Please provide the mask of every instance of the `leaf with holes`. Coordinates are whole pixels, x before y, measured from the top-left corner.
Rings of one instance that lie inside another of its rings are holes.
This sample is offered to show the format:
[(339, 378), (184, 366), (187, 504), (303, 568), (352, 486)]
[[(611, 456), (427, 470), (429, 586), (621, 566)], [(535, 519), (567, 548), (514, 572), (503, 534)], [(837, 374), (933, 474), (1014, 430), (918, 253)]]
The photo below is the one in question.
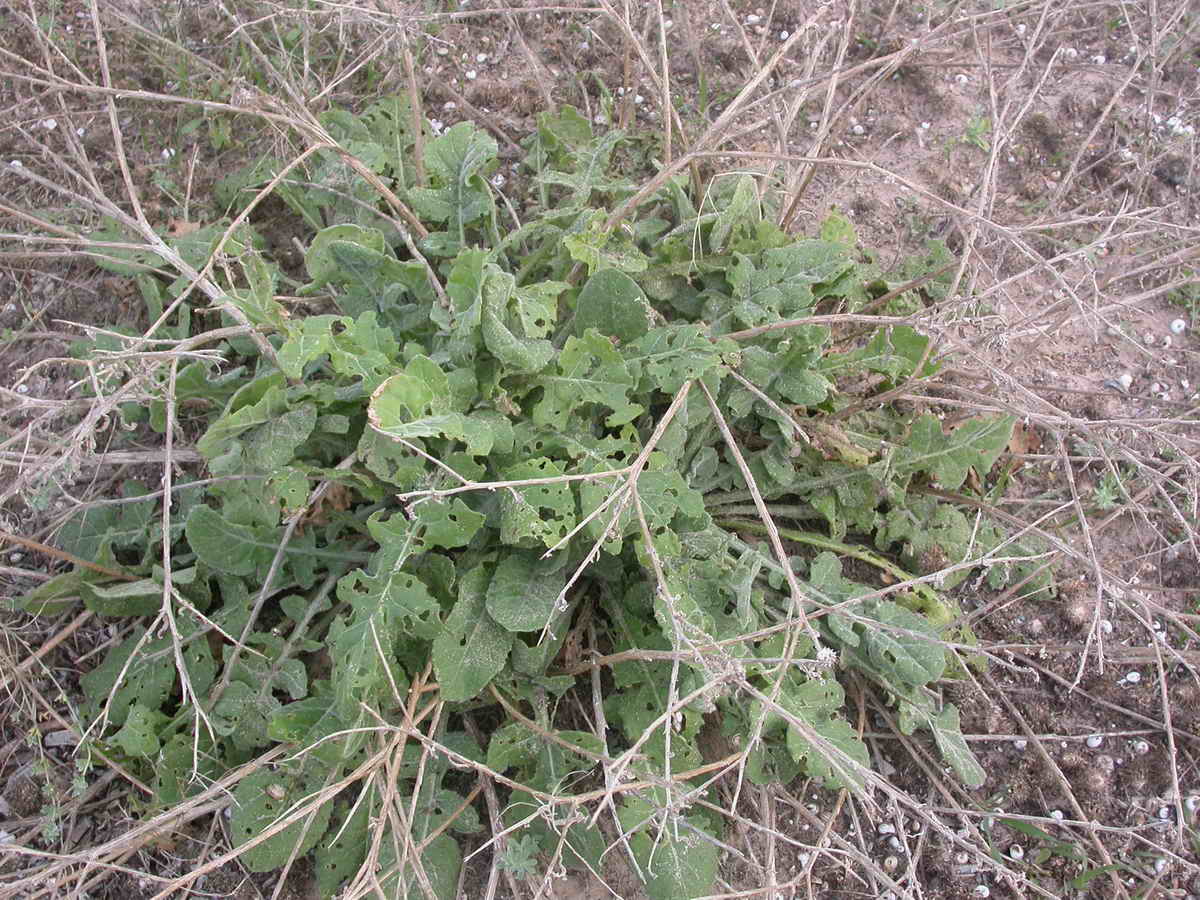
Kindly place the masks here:
[[(230, 828), (234, 849), (240, 849), (239, 860), (251, 872), (269, 872), (308, 852), (321, 838), (327, 829), (332, 811), (332, 802), (319, 803), (311, 799), (324, 782), (310, 766), (301, 774), (289, 769), (255, 772), (240, 781), (234, 791)], [(303, 809), (311, 811), (315, 805), (315, 815), (304, 813), (296, 816), (296, 820), (277, 833), (252, 847), (245, 846), (275, 824)]]
[(488, 569), (481, 564), (464, 575), (460, 582), (458, 599), (441, 632), (434, 640), (432, 649), (433, 661), (443, 699), (449, 702), (459, 702), (473, 698), (504, 668), (513, 640), (513, 635), (495, 622), (486, 611), (486, 594), (490, 576)]
[(615, 428), (633, 419), (643, 411), (642, 405), (629, 402), (628, 396), (635, 383), (619, 353), (608, 339), (594, 330), (580, 337), (570, 335), (556, 361), (557, 373), (544, 373), (537, 379), (543, 390), (542, 399), (532, 408), (533, 423), (561, 431), (566, 430), (573, 414), (583, 404), (597, 404), (612, 412), (605, 419), (606, 427)]

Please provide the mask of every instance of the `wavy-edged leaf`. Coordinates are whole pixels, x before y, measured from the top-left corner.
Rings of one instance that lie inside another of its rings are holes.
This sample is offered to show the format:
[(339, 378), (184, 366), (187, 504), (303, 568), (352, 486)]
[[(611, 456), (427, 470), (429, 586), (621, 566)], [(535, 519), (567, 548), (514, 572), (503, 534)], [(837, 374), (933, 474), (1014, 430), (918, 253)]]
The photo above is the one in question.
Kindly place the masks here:
[(941, 423), (934, 415), (926, 413), (917, 419), (906, 444), (898, 450), (894, 458), (894, 469), (902, 475), (918, 471), (928, 471), (944, 490), (958, 490), (972, 469), (980, 479), (984, 479), (1009, 442), (1015, 420), (1011, 415), (969, 419), (948, 435), (943, 432)]
[(633, 833), (629, 843), (641, 869), (646, 876), (646, 891), (651, 900), (692, 900), (712, 893), (715, 887), (719, 854), (713, 839), (695, 818), (666, 812), (667, 821), (660, 823), (659, 818), (664, 813), (647, 801), (637, 797), (622, 801), (618, 811), (618, 819), (624, 831)]
[(501, 500), (501, 540), (504, 544), (523, 546), (541, 543), (548, 547), (553, 546), (575, 526), (577, 513), (576, 500), (570, 483), (549, 481), (565, 473), (562, 463), (541, 456), (512, 466), (504, 472), (503, 479), (511, 481), (545, 479), (550, 483), (519, 486), (503, 493)]
[(460, 702), (474, 698), (505, 666), (514, 636), (494, 621), (486, 611), (486, 594), (490, 576), (487, 566), (479, 565), (469, 571), (460, 579), (458, 599), (441, 632), (433, 641), (433, 661), (439, 684), (442, 699), (448, 702)]
[(602, 268), (591, 275), (576, 298), (575, 335), (583, 335), (590, 327), (606, 337), (614, 338), (627, 343), (644, 335), (649, 330), (650, 308), (645, 295), (637, 283), (625, 273), (613, 268)]
[[(230, 830), (235, 850), (247, 843), (286, 815), (291, 807), (320, 788), (321, 782), (310, 767), (302, 775), (287, 770), (255, 772), (239, 782), (233, 793), (233, 812), (230, 822)], [(308, 852), (321, 838), (327, 829), (332, 811), (332, 802), (325, 802), (319, 806), (314, 817), (303, 816), (278, 833), (255, 846), (243, 850), (239, 855), (240, 862), (252, 872), (267, 872), (283, 866), (293, 855), (298, 857)]]
[(487, 590), (487, 609), (492, 618), (509, 631), (516, 632), (539, 630), (549, 623), (555, 611), (555, 601), (565, 582), (560, 559), (541, 560), (535, 552), (514, 550), (505, 555), (497, 565)]
[(606, 427), (615, 428), (632, 420), (643, 411), (642, 405), (629, 402), (628, 396), (635, 383), (619, 353), (609, 340), (593, 330), (580, 337), (569, 336), (555, 363), (558, 372), (554, 374), (544, 373), (537, 379), (543, 388), (542, 398), (533, 408), (532, 417), (535, 424), (562, 431), (567, 429), (571, 418), (581, 405), (589, 403), (601, 404), (612, 411), (605, 421)]

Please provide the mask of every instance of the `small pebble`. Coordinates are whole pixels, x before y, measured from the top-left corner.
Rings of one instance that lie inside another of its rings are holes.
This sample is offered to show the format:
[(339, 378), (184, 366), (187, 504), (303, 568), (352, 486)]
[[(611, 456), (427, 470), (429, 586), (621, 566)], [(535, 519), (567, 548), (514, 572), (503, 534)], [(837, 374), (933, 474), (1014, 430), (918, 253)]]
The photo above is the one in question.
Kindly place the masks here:
[(1181, 318), (1177, 318), (1172, 321), (1169, 326), (1171, 332), (1176, 335), (1183, 334), (1187, 327), (1187, 322)]
[(1050, 811), (1050, 817), (1057, 821), (1062, 821), (1064, 818), (1064, 813), (1060, 810), (1055, 809), (1055, 810)]
[(1140, 672), (1132, 671), (1125, 676), (1125, 682), (1132, 684), (1136, 684), (1140, 682), (1141, 677)]
[(1015, 28), (1016, 34), (1022, 38), (1026, 32), (1027, 27), (1024, 23), (1018, 23)]
[(52, 732), (47, 734), (44, 740), (44, 745), (48, 748), (53, 748), (71, 746), (76, 746), (78, 743), (78, 739), (71, 731), (65, 730)]
[(1094, 749), (1099, 748), (1103, 742), (1103, 737), (1100, 735), (1090, 735), (1086, 740), (1086, 744), (1089, 748)]
[(786, 41), (790, 37), (790, 33), (788, 31), (784, 30), (780, 32), (779, 37), (780, 41)]
[(1149, 752), (1150, 746), (1148, 742), (1144, 740), (1137, 740), (1132, 745), (1133, 752), (1137, 755), (1145, 755)]
[(863, 125), (859, 124), (855, 124), (852, 128), (853, 134), (860, 136), (865, 133), (865, 129)]
[(1024, 739), (1016, 739), (1013, 743), (1014, 748), (1018, 750), (1018, 751), (1022, 751), (1026, 749), (1028, 744), (1028, 741)]
[(1133, 378), (1130, 373), (1126, 372), (1121, 374), (1118, 379), (1119, 384), (1123, 390), (1128, 391), (1132, 384)]
[(877, 830), (879, 835), (893, 835), (896, 833), (896, 829), (894, 825), (890, 823), (884, 823), (879, 826)]

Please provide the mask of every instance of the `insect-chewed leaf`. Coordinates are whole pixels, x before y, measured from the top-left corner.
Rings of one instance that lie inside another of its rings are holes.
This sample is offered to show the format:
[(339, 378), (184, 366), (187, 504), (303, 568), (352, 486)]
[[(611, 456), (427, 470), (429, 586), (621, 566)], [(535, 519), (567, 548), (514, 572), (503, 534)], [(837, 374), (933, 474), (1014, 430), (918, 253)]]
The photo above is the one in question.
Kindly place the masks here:
[(369, 836), (368, 828), (374, 808), (374, 792), (369, 790), (369, 797), (361, 798), (352, 808), (343, 803), (335, 803), (328, 831), (314, 848), (314, 866), (316, 870), (318, 891), (322, 898), (334, 897), (341, 884), (358, 870), (366, 856)]
[(105, 657), (103, 663), (83, 676), (80, 681), (88, 700), (87, 708), (89, 720), (94, 720), (103, 708), (111, 692), (112, 698), (107, 710), (107, 721), (115, 725), (122, 725), (134, 703), (148, 710), (158, 710), (166, 698), (176, 676), (174, 663), (169, 651), (171, 643), (169, 638), (163, 638), (138, 646), (146, 630), (139, 625), (124, 642), (112, 648)]
[(537, 378), (543, 389), (542, 399), (534, 406), (532, 415), (534, 423), (565, 431), (572, 416), (579, 407), (587, 403), (600, 404), (613, 411), (605, 420), (606, 427), (616, 428), (635, 418), (643, 409), (642, 405), (629, 402), (628, 396), (635, 383), (619, 353), (605, 337), (593, 330), (580, 337), (570, 336), (556, 360), (557, 374), (544, 373)]
[(458, 600), (433, 644), (433, 663), (439, 682), (442, 699), (448, 702), (460, 702), (473, 698), (503, 669), (513, 642), (513, 635), (495, 622), (486, 611), (486, 594), (490, 576), (487, 566), (480, 565), (470, 570), (460, 579)]
[(637, 340), (627, 345), (622, 352), (631, 373), (640, 377), (639, 391), (659, 390), (669, 395), (675, 394), (685, 382), (702, 377), (715, 370), (722, 362), (721, 354), (736, 349), (732, 341), (714, 341), (707, 336), (700, 325), (674, 325), (655, 327)]
[(427, 501), (416, 508), (416, 517), (424, 526), (424, 538), (430, 545), (446, 548), (462, 547), (468, 544), (484, 523), (485, 517), (469, 508), (462, 500), (457, 498), (447, 503)]
[[(502, 494), (501, 540), (505, 545), (528, 546), (534, 543), (543, 543), (549, 548), (559, 541), (576, 523), (576, 501), (570, 483), (549, 481), (549, 483), (520, 486)], [(551, 479), (564, 473), (563, 464), (542, 456), (509, 468), (504, 474), (504, 480)]]
[[(311, 795), (322, 786), (310, 768), (304, 776), (283, 770), (277, 772), (259, 771), (242, 780), (234, 790), (230, 829), (235, 850), (246, 844), (282, 818), (294, 804)], [(332, 811), (332, 801), (320, 805), (314, 816), (303, 815), (278, 833), (260, 843), (241, 852), (238, 858), (251, 872), (267, 872), (284, 865), (290, 858), (302, 856), (313, 847), (326, 831)]]
[(927, 619), (893, 602), (883, 601), (876, 603), (863, 603), (862, 615), (880, 622), (880, 627), (868, 626), (863, 635), (863, 642), (854, 652), (860, 655), (864, 654), (871, 667), (884, 675), (885, 681), (899, 680), (908, 685), (919, 686), (935, 681), (944, 673), (946, 664), (945, 651), (938, 641), (938, 635)]

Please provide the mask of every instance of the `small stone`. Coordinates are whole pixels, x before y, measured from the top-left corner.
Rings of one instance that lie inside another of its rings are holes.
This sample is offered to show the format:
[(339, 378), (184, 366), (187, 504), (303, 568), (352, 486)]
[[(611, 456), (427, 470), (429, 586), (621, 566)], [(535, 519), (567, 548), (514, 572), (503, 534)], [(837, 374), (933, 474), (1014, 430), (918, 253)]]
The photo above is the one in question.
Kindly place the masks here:
[(852, 128), (853, 134), (860, 136), (865, 133), (865, 129), (863, 125), (859, 124), (855, 124)]
[(1141, 677), (1140, 672), (1132, 671), (1125, 676), (1125, 681), (1130, 684), (1136, 684), (1140, 682)]
[(1014, 748), (1019, 751), (1023, 751), (1027, 748), (1028, 742), (1026, 739), (1016, 739), (1013, 743)]
[(1132, 384), (1133, 378), (1130, 373), (1126, 372), (1121, 374), (1117, 380), (1123, 390), (1128, 391)]
[(1060, 810), (1054, 809), (1056, 810), (1051, 810), (1049, 814), (1051, 818), (1057, 821), (1062, 821), (1064, 818), (1064, 813)]
[(76, 746), (78, 742), (77, 738), (71, 731), (65, 730), (49, 732), (44, 739), (44, 746), (48, 748), (53, 748), (71, 746)]
[(1183, 334), (1187, 327), (1187, 322), (1181, 318), (1177, 318), (1172, 321), (1169, 326), (1170, 331), (1175, 335), (1179, 335)]
[(1089, 748), (1094, 749), (1099, 748), (1103, 742), (1103, 737), (1100, 735), (1090, 735), (1086, 740), (1086, 744)]

